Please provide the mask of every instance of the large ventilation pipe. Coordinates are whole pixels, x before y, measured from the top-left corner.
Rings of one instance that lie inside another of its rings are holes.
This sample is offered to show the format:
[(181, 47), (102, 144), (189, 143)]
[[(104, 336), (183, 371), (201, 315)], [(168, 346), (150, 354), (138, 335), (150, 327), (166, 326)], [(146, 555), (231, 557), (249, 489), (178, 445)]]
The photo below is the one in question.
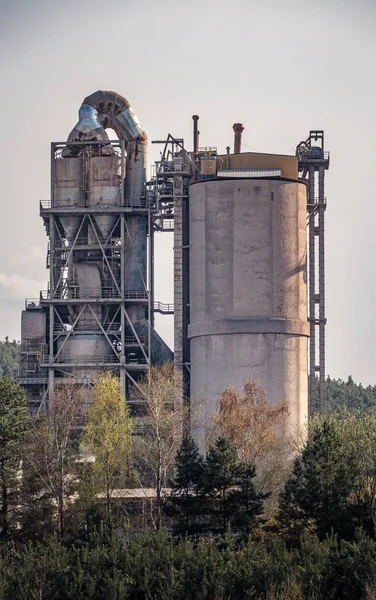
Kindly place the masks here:
[(243, 125), (240, 123), (236, 123), (233, 125), (234, 137), (234, 154), (237, 154), (241, 152), (241, 143), (242, 133), (244, 129)]
[[(127, 158), (125, 193), (126, 199), (137, 203), (140, 199), (146, 179), (147, 155), (147, 146), (148, 138), (137, 117), (134, 113), (127, 99), (112, 91), (97, 91), (84, 99), (79, 111), (79, 120), (67, 139), (69, 143), (77, 141), (105, 141), (110, 139), (104, 129), (113, 128), (120, 140), (124, 140), (126, 144)], [(79, 153), (79, 148), (70, 148), (71, 155)], [(107, 149), (108, 153), (112, 153), (111, 147)]]
[(193, 122), (193, 148), (194, 160), (198, 159), (197, 158), (199, 140), (199, 136), (198, 125), (199, 116), (198, 115), (194, 115), (192, 116)]

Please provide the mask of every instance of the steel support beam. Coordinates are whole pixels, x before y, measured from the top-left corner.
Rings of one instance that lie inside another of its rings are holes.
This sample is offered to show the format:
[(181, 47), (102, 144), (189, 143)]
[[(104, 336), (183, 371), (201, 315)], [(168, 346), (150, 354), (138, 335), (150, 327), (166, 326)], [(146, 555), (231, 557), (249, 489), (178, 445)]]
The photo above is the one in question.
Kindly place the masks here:
[(315, 169), (310, 165), (308, 175), (308, 191), (309, 217), (308, 240), (308, 246), (309, 276), (308, 280), (309, 286), (309, 315), (310, 329), (309, 352), (309, 415), (314, 414), (317, 410), (315, 398), (316, 398), (316, 305), (316, 288), (315, 284), (316, 264), (315, 237)]
[[(120, 309), (121, 321), (121, 344), (120, 367), (120, 389), (124, 396), (126, 396), (126, 381), (125, 358), (125, 350), (126, 352), (125, 343), (125, 303), (124, 299), (125, 291), (125, 284), (124, 277), (121, 277), (121, 293), (122, 301)], [(121, 273), (124, 273), (125, 269), (125, 224), (124, 213), (120, 217), (120, 232), (121, 254)]]
[(318, 222), (319, 232), (318, 236), (319, 274), (319, 412), (324, 415), (326, 406), (326, 391), (325, 354), (325, 330), (326, 322), (325, 299), (325, 209), (324, 177), (325, 175), (324, 167), (320, 165), (318, 173), (318, 201), (319, 205), (318, 210)]
[(325, 177), (325, 170), (329, 170), (330, 160), (329, 153), (324, 150), (324, 130), (311, 130), (308, 139), (299, 143), (296, 150), (300, 178), (307, 183), (308, 193), (307, 219), (308, 231), (308, 287), (310, 334), (309, 351), (309, 414), (319, 413), (324, 414), (326, 407), (326, 398), (325, 343), (326, 314), (325, 307), (325, 218), (326, 202), (324, 181)]
[[(49, 309), (49, 357), (48, 380), (49, 380), (48, 387), (48, 400), (49, 408), (51, 408), (53, 403), (54, 385), (54, 331), (54, 305), (50, 302)], [(49, 275), (50, 297), (54, 288), (54, 275), (55, 253), (55, 218), (51, 213), (49, 217), (50, 239), (50, 271)], [(52, 197), (52, 203), (53, 201), (53, 195)]]

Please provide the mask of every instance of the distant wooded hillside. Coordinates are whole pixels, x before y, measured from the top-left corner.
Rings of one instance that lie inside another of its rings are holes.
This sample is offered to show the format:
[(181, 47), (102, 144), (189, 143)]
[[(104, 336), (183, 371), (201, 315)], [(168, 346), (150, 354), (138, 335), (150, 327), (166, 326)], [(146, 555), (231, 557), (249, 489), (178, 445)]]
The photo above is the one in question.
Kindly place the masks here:
[(13, 380), (18, 378), (18, 371), (19, 357), (20, 343), (15, 340), (10, 342), (7, 336), (4, 341), (0, 341), (0, 376), (6, 376)]
[(339, 413), (349, 411), (367, 411), (376, 408), (376, 385), (364, 387), (362, 384), (356, 384), (350, 375), (347, 381), (337, 379), (327, 378), (327, 389), (326, 393), (327, 401), (327, 411), (331, 413)]

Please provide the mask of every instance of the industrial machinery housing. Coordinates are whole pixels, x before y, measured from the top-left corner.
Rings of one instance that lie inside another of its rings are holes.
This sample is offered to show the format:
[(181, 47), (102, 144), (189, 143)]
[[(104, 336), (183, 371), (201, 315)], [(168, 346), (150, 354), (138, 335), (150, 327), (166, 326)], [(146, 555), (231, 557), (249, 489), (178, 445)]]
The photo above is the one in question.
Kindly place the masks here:
[[(147, 137), (127, 100), (114, 92), (98, 91), (85, 99), (79, 111), (79, 121), (65, 142), (51, 145), (51, 200), (41, 202), (40, 210), (49, 240), (46, 264), (51, 276), (47, 290), (41, 291), (39, 299), (27, 299), (22, 315), (20, 379), (26, 390), (30, 411), (37, 412), (53, 401), (54, 383), (73, 381), (86, 390), (86, 402), (90, 405), (92, 388), (99, 373), (108, 369), (120, 376), (121, 388), (130, 406), (139, 409), (144, 401), (138, 383), (152, 365), (171, 359), (181, 374), (181, 398), (202, 396), (204, 405), (196, 435), (199, 440), (221, 391), (229, 385), (241, 390), (244, 379), (251, 376), (265, 389), (267, 400), (273, 404), (285, 398), (289, 406), (290, 428), (301, 429), (309, 413), (325, 411), (325, 290), (324, 217), (325, 213), (324, 174), (329, 166), (329, 156), (324, 149), (324, 132), (311, 130), (308, 139), (298, 145), (295, 156), (241, 152), (242, 123), (234, 124), (234, 152), (218, 153), (216, 147), (199, 147), (198, 116), (193, 115), (193, 151), (186, 151), (183, 140), (170, 135), (154, 142), (163, 145), (160, 161), (156, 163), (151, 179), (147, 178)], [(154, 300), (154, 234), (162, 232), (174, 233), (174, 305), (163, 304)], [(154, 329), (154, 313), (174, 314), (174, 355)], [(118, 140), (108, 140), (107, 128), (115, 130)]]

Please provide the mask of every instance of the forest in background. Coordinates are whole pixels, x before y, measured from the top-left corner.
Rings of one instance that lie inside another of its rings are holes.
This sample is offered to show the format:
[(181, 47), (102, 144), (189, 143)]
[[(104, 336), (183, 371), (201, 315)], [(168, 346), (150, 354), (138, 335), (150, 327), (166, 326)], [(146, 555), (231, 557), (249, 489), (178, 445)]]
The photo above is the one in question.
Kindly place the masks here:
[(10, 341), (7, 336), (4, 341), (0, 341), (0, 376), (6, 376), (15, 381), (18, 377), (19, 361), (20, 343), (16, 340)]

